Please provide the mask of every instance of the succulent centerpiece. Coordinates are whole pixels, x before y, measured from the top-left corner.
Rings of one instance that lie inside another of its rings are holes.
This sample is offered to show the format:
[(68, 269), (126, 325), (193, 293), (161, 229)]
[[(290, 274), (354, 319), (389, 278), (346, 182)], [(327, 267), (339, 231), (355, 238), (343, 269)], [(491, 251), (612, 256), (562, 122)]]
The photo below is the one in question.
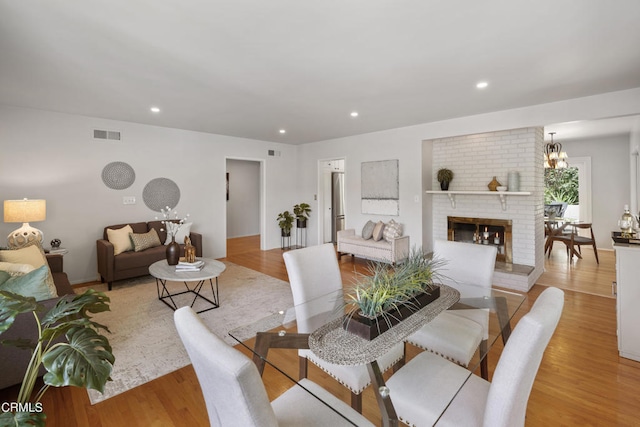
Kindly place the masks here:
[(425, 257), (421, 249), (414, 249), (404, 263), (393, 265), (377, 262), (370, 263), (367, 274), (361, 274), (358, 280), (346, 294), (347, 311), (343, 323), (345, 329), (363, 338), (371, 340), (430, 303), (440, 296), (440, 288), (433, 280), (438, 277), (437, 269), (445, 263), (437, 259), (430, 259)]

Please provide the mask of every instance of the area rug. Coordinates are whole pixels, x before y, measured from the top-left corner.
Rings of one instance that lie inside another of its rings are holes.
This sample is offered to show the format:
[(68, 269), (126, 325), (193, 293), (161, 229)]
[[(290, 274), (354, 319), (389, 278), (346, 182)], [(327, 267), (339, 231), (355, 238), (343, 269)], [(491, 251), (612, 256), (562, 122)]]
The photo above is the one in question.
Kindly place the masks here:
[[(112, 291), (107, 293), (111, 300), (111, 311), (94, 316), (97, 322), (108, 326), (111, 332), (107, 336), (112, 346), (116, 360), (112, 374), (103, 394), (94, 390), (88, 391), (91, 404), (97, 403), (188, 365), (190, 361), (174, 326), (173, 310), (158, 300), (155, 279), (149, 276), (122, 283), (115, 283)], [(199, 314), (211, 330), (231, 345), (238, 343), (227, 334), (229, 330), (243, 326), (293, 305), (292, 294), (288, 283), (226, 261), (226, 270), (219, 276), (219, 291), (220, 307)], [(176, 301), (179, 306), (190, 305), (193, 298), (186, 294)], [(168, 286), (172, 292), (184, 288), (184, 284), (170, 282)], [(207, 286), (202, 293), (211, 299), (211, 289)], [(203, 308), (198, 300), (194, 306), (196, 310)]]

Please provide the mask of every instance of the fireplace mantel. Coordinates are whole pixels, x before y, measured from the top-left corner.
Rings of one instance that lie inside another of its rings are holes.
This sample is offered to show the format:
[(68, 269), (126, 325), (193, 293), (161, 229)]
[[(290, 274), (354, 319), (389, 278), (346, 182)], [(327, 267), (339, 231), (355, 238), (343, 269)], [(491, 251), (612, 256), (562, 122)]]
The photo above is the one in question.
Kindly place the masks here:
[(528, 196), (532, 194), (531, 192), (509, 192), (487, 191), (460, 191), (456, 190), (448, 191), (437, 191), (429, 190), (425, 192), (428, 194), (445, 194), (450, 198), (451, 205), (454, 210), (456, 206), (456, 202), (455, 200), (457, 195), (463, 195), (498, 196), (502, 207), (502, 210), (506, 210), (507, 196)]

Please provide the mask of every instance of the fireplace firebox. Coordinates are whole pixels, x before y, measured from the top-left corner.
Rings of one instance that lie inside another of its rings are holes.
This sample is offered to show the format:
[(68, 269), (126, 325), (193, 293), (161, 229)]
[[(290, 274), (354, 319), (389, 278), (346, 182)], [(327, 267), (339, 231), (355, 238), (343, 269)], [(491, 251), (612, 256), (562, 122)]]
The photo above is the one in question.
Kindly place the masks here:
[(484, 218), (458, 217), (448, 216), (448, 240), (475, 244), (492, 245), (497, 247), (497, 254), (496, 261), (505, 262), (503, 263), (512, 264), (512, 221), (508, 220)]

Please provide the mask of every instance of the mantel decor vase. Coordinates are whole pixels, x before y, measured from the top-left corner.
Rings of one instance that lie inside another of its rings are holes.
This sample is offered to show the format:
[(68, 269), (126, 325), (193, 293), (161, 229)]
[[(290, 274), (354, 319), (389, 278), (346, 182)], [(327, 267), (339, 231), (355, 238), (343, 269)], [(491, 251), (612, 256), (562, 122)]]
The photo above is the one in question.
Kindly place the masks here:
[(502, 185), (497, 179), (495, 175), (492, 180), (488, 185), (489, 190), (492, 191), (497, 191), (497, 187)]
[(166, 257), (168, 265), (177, 265), (179, 261), (180, 253), (180, 246), (175, 240), (175, 236), (172, 235), (171, 242), (167, 245), (166, 252)]
[(409, 301), (389, 311), (374, 318), (365, 316), (358, 312), (346, 315), (343, 320), (343, 329), (369, 341), (380, 335), (440, 297), (440, 287), (434, 285), (430, 291), (421, 293), (415, 296)]

